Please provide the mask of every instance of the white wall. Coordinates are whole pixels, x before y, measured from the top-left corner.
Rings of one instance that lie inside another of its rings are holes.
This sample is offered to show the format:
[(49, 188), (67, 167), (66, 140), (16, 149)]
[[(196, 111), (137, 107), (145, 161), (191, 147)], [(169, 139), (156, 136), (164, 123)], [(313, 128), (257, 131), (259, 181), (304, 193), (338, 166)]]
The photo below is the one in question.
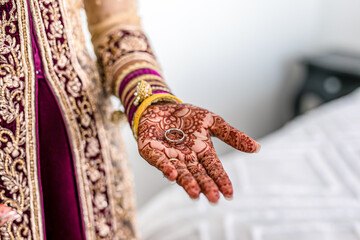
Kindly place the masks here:
[(323, 49), (342, 49), (349, 52), (353, 52), (360, 53), (360, 0), (323, 0), (322, 13), (322, 25), (320, 37), (320, 44)]
[[(300, 78), (301, 72), (296, 62), (304, 56), (332, 47), (339, 47), (349, 49), (359, 49), (360, 26), (359, 1), (355, 0), (224, 0), (139, 0), (140, 12), (144, 28), (150, 39), (153, 47), (164, 70), (166, 80), (176, 95), (185, 101), (207, 108), (221, 115), (233, 125), (254, 137), (261, 137), (282, 125), (291, 115), (291, 110), (294, 94)], [(148, 199), (169, 184), (159, 171), (150, 166), (138, 155), (136, 144), (129, 129), (126, 125), (124, 131), (130, 161), (134, 171), (137, 197), (139, 207)], [(215, 146), (221, 156), (232, 149), (216, 141)]]

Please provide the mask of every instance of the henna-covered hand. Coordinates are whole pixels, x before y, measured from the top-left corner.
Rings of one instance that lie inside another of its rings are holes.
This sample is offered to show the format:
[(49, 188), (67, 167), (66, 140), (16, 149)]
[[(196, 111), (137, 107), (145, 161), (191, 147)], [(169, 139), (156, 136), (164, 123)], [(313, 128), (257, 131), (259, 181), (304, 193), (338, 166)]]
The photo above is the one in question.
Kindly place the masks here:
[[(259, 151), (260, 146), (257, 142), (241, 132), (232, 127), (219, 116), (207, 110), (188, 104), (172, 104), (168, 103), (149, 106), (141, 117), (138, 132), (138, 145), (140, 155), (152, 165), (158, 168), (171, 181), (175, 181), (182, 186), (191, 198), (198, 198), (202, 191), (209, 201), (214, 203), (218, 201), (219, 197), (219, 191), (227, 198), (231, 198), (233, 194), (233, 190), (231, 182), (220, 161), (215, 151), (210, 137), (215, 136), (235, 148), (241, 151), (252, 153)], [(185, 139), (180, 143), (173, 143), (166, 140), (165, 133), (167, 129), (177, 128), (182, 130), (185, 134)], [(174, 162), (173, 158), (178, 159)]]

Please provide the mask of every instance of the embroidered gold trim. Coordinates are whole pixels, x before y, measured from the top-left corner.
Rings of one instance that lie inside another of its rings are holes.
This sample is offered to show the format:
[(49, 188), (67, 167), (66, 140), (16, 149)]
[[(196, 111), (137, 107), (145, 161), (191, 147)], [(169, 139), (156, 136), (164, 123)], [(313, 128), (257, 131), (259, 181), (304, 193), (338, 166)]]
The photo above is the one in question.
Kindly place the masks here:
[[(6, 224), (0, 228), (0, 239), (43, 239), (43, 231), (41, 211), (41, 206), (38, 182), (36, 143), (35, 100), (35, 85), (33, 72), (34, 68), (32, 61), (30, 35), (27, 8), (25, 1), (21, 0), (12, 0), (10, 1), (1, 1), (0, 5), (10, 4), (11, 7), (6, 13), (4, 9), (1, 13), (0, 30), (0, 74), (0, 121), (1, 125), (0, 130), (0, 170), (1, 180), (0, 201), (22, 212), (21, 218)], [(18, 37), (13, 34), (19, 33)]]
[(130, 25), (126, 23), (122, 23), (114, 25), (106, 30), (101, 31), (101, 35), (100, 33), (99, 35), (100, 31), (93, 31), (91, 28), (91, 26), (89, 26), (89, 31), (92, 32), (92, 40), (91, 38), (94, 48), (95, 49), (96, 49), (106, 41), (108, 40), (108, 36), (115, 32), (119, 31), (119, 29), (121, 29), (129, 31), (142, 31), (142, 29), (140, 26), (136, 25)]
[(21, 7), (21, 20), (20, 28), (24, 31), (19, 31), (20, 37), (23, 37), (23, 52), (25, 61), (24, 65), (28, 66), (27, 73), (27, 83), (25, 87), (26, 97), (26, 104), (25, 108), (27, 113), (27, 117), (26, 119), (28, 130), (27, 140), (26, 141), (28, 145), (27, 149), (28, 153), (28, 166), (30, 175), (29, 179), (31, 195), (31, 206), (33, 223), (32, 226), (34, 239), (43, 239), (42, 209), (40, 195), (38, 169), (37, 165), (38, 163), (37, 157), (36, 116), (36, 109), (35, 92), (36, 88), (35, 84), (34, 67), (33, 61), (30, 31), (29, 25), (30, 25), (29, 21), (27, 1), (19, 0), (18, 3)]
[(36, 31), (41, 42), (40, 47), (42, 54), (45, 73), (48, 80), (57, 98), (69, 131), (76, 168), (78, 184), (86, 235), (87, 239), (111, 239), (114, 231), (112, 224), (112, 211), (109, 202), (111, 201), (108, 192), (107, 182), (102, 180), (107, 178), (105, 165), (97, 130), (97, 125), (94, 113), (94, 107), (90, 101), (88, 93), (86, 91), (86, 84), (82, 78), (75, 69), (76, 65), (69, 41), (66, 25), (63, 20), (64, 12), (61, 1), (37, 0), (32, 7), (37, 23)]
[(114, 92), (113, 78), (118, 69), (125, 64), (130, 62), (132, 60), (144, 60), (157, 64), (149, 43), (145, 35), (141, 30), (123, 29), (114, 29), (114, 30), (105, 35), (95, 49), (95, 52), (98, 58), (99, 65), (101, 66), (102, 73), (104, 77), (104, 86), (108, 92)]
[(89, 25), (89, 30), (92, 36), (92, 42), (94, 46), (94, 48), (97, 48), (102, 39), (102, 36), (107, 35), (107, 33), (112, 31), (115, 29), (122, 29), (126, 28), (127, 29), (140, 30), (141, 28), (140, 19), (135, 10), (127, 12), (116, 14), (99, 23), (95, 25)]

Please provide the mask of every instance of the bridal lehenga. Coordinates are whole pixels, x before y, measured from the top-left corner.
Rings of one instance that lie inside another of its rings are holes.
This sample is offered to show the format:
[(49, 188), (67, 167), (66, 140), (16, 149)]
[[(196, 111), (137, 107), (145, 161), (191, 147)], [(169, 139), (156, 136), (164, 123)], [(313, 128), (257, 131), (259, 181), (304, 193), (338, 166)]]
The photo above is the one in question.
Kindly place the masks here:
[[(84, 4), (94, 46), (101, 46), (104, 36), (116, 33), (117, 29), (128, 28), (140, 32), (139, 20), (136, 14), (136, 3), (130, 0), (0, 0), (0, 89), (0, 202), (16, 210), (20, 217), (3, 225), (0, 229), (0, 239), (137, 239), (137, 234), (132, 187), (132, 178), (125, 159), (121, 142), (119, 125), (112, 117), (113, 110), (109, 98), (112, 86), (108, 86), (104, 76), (108, 74), (108, 69), (103, 66), (97, 67), (96, 63), (87, 52), (81, 25), (81, 13)], [(152, 59), (152, 55), (146, 49), (141, 53), (133, 54), (132, 47), (141, 48), (138, 42), (129, 40), (121, 46), (115, 44), (101, 57), (116, 60), (117, 48), (127, 49), (128, 57)]]

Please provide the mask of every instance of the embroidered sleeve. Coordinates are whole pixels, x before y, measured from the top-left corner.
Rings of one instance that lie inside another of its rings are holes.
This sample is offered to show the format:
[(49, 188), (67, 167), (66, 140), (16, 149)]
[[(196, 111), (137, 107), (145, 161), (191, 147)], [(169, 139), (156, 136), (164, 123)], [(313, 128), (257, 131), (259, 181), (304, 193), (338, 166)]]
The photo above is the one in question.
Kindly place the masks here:
[(85, 9), (87, 13), (89, 29), (92, 36), (92, 40), (103, 80), (103, 84), (107, 92), (119, 97), (122, 103), (131, 126), (134, 115), (142, 101), (151, 95), (158, 94), (172, 94), (164, 81), (161, 72), (160, 67), (156, 59), (146, 36), (142, 30), (139, 17), (137, 13), (137, 0), (85, 0)]

